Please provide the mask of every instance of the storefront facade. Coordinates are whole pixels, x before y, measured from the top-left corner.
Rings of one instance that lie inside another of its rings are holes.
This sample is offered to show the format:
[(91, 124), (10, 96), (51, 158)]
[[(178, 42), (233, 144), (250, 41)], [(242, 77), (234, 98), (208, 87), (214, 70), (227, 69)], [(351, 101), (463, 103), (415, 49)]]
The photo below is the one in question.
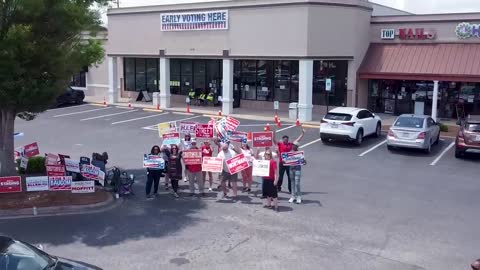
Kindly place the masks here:
[[(107, 50), (109, 87), (108, 96), (110, 103), (121, 98), (135, 96), (139, 91), (159, 92), (161, 107), (168, 108), (173, 103), (184, 102), (189, 91), (212, 93), (221, 100), (223, 114), (231, 114), (236, 107), (273, 109), (273, 101), (279, 101), (283, 109), (293, 102), (298, 103), (300, 120), (309, 122), (314, 114), (329, 106), (350, 106), (367, 107), (376, 112), (397, 114), (406, 113), (436, 113), (440, 117), (456, 117), (458, 104), (464, 98), (464, 110), (474, 112), (479, 111), (479, 94), (480, 70), (476, 70), (475, 61), (479, 62), (480, 54), (476, 54), (480, 41), (475, 23), (480, 23), (480, 14), (446, 15), (412, 15), (360, 0), (328, 0), (290, 1), (282, 0), (266, 1), (241, 0), (202, 3), (111, 9), (108, 13), (108, 41)], [(461, 22), (471, 22), (462, 28)]]

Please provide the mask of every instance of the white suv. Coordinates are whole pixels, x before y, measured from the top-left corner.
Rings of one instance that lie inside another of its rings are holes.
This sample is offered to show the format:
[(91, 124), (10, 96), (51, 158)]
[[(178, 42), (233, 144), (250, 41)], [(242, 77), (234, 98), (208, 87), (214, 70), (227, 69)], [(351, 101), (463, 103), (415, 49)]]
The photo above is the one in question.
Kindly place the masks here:
[(380, 117), (379, 117), (365, 109), (349, 107), (338, 107), (328, 112), (321, 121), (320, 130), (320, 137), (323, 143), (327, 143), (331, 140), (341, 140), (354, 141), (358, 146), (363, 142), (363, 138), (370, 135), (373, 135), (377, 137), (381, 135), (381, 130), (382, 126)]

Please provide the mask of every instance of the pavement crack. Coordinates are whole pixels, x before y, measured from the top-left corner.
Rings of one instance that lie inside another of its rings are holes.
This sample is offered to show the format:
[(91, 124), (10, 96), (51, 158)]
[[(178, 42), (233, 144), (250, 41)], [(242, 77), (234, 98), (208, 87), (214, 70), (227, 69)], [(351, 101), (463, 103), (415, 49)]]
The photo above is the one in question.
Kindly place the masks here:
[(234, 249), (250, 240), (250, 237), (247, 237), (247, 238), (239, 242), (225, 251), (225, 253), (229, 253), (230, 252)]

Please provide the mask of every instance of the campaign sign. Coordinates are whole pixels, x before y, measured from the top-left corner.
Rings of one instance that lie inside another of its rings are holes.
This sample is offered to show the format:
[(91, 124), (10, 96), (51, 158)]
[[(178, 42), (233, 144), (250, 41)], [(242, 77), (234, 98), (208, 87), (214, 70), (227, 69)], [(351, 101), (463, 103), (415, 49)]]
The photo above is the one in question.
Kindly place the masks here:
[(213, 138), (214, 136), (214, 129), (213, 125), (205, 124), (197, 124), (196, 131), (196, 137), (199, 138)]
[(71, 172), (80, 173), (80, 162), (66, 158), (64, 160), (66, 171)]
[(197, 124), (198, 123), (192, 122), (181, 122), (180, 125), (180, 132), (183, 134), (196, 134)]
[(65, 167), (62, 165), (47, 165), (46, 168), (47, 172), (47, 176), (65, 176)]
[(52, 191), (58, 191), (71, 190), (72, 180), (72, 176), (51, 176), (53, 177), (48, 177), (49, 181), (49, 190)]
[(105, 173), (99, 168), (95, 166), (91, 165), (82, 165), (80, 170), (83, 177), (93, 180), (96, 180), (102, 182), (105, 178)]
[(228, 134), (228, 138), (230, 141), (242, 143), (247, 143), (248, 133), (239, 131), (229, 131)]
[(165, 163), (164, 159), (160, 156), (156, 155), (152, 155), (144, 154), (143, 162), (143, 166), (144, 168), (157, 169), (164, 169), (165, 167)]
[(74, 193), (94, 193), (95, 191), (95, 186), (94, 181), (76, 181), (71, 183), (71, 192)]
[(60, 160), (60, 164), (65, 165), (65, 159), (70, 159), (70, 156), (61, 154), (58, 154)]
[(176, 122), (164, 122), (166, 123), (162, 123), (158, 124), (159, 137), (160, 136), (161, 138), (163, 134), (167, 134), (169, 133), (176, 132), (177, 131)]
[(249, 164), (247, 159), (243, 153), (225, 161), (229, 170), (230, 174), (235, 174), (249, 167)]
[(10, 193), (21, 192), (22, 190), (21, 181), (21, 177), (19, 176), (10, 176), (8, 177), (0, 177), (0, 193)]
[(272, 147), (273, 145), (273, 132), (253, 132), (252, 135), (253, 147)]
[(39, 177), (26, 177), (26, 186), (27, 192), (36, 191), (48, 191), (49, 189), (49, 180), (48, 176), (41, 176)]
[(20, 161), (20, 168), (22, 168), (26, 170), (28, 165), (28, 158), (24, 157), (22, 157)]
[(183, 153), (183, 160), (186, 166), (187, 165), (195, 165), (202, 164), (202, 153), (200, 149), (192, 149), (188, 150), (184, 150)]
[(27, 158), (31, 158), (32, 157), (40, 154), (38, 145), (35, 141), (35, 143), (29, 144), (24, 146), (24, 154)]
[(80, 164), (85, 165), (90, 165), (91, 161), (90, 162), (90, 158), (86, 157), (80, 157)]
[(305, 165), (304, 151), (299, 151), (297, 152), (290, 152), (282, 153), (282, 158), (284, 167), (285, 166), (290, 166)]
[(270, 160), (253, 160), (253, 162), (252, 175), (255, 176), (265, 177), (269, 176), (270, 172)]
[(211, 172), (218, 173), (222, 172), (224, 159), (223, 158), (213, 157), (203, 157), (202, 167), (202, 171), (207, 172)]
[(176, 133), (163, 134), (162, 139), (163, 137), (163, 145), (169, 145), (173, 144), (177, 145), (180, 144), (180, 133), (176, 132)]
[(49, 165), (57, 165), (58, 163), (58, 158), (59, 158), (58, 156), (54, 154), (49, 153), (47, 154), (46, 155), (46, 164)]

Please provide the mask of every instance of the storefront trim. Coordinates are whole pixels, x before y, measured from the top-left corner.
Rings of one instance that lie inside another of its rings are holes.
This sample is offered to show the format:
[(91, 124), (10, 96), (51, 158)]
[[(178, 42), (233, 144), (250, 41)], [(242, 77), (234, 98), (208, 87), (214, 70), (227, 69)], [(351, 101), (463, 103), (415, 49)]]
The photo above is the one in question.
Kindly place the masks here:
[(403, 74), (397, 73), (393, 74), (385, 73), (378, 74), (372, 73), (367, 74), (363, 74), (359, 75), (359, 79), (372, 79), (395, 80), (407, 80), (430, 81), (445, 81), (468, 82), (480, 82), (480, 76), (457, 76), (451, 75), (429, 74), (430, 75), (422, 74)]
[(219, 55), (170, 55), (166, 54), (165, 56), (155, 55), (149, 55), (127, 54), (107, 54), (107, 56), (112, 57), (138, 58), (159, 58), (164, 57), (172, 59), (172, 58), (179, 59), (215, 59), (219, 60), (226, 59), (251, 60), (297, 60), (301, 59), (318, 60), (352, 60), (355, 58), (352, 56), (273, 56), (241, 56), (231, 55), (227, 56)]

